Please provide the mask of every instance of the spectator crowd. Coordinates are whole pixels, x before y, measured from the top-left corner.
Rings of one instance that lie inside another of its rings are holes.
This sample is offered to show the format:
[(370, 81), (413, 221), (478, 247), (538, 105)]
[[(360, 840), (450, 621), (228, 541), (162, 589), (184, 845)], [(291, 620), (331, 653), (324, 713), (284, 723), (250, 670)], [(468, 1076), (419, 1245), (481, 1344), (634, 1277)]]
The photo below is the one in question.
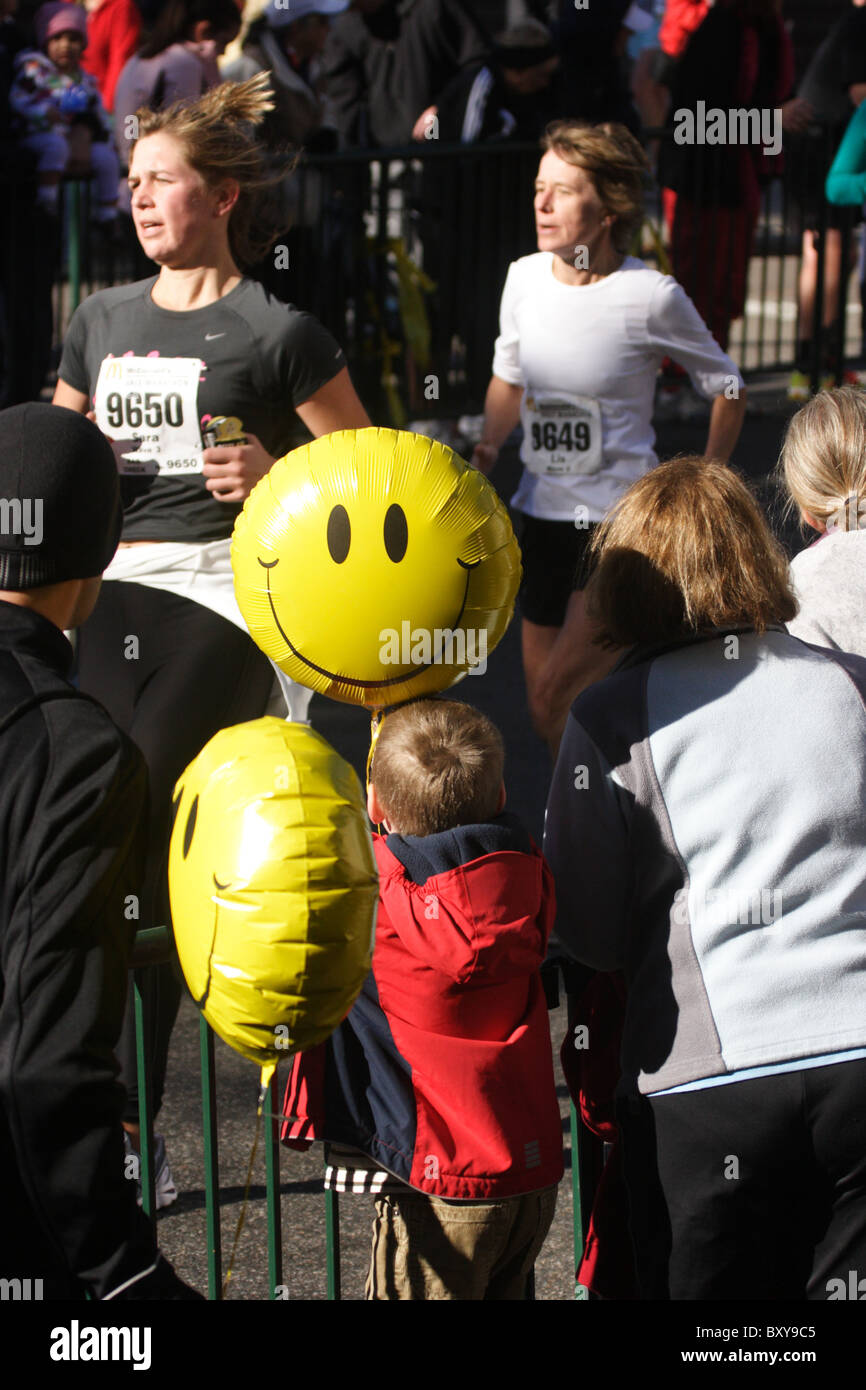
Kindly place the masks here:
[[(455, 700), (410, 701), (385, 717), (367, 772), (381, 900), (372, 969), (357, 1004), (327, 1043), (296, 1061), (285, 1098), (287, 1144), (326, 1143), (328, 1187), (376, 1198), (368, 1299), (520, 1300), (554, 1216), (563, 1155), (542, 971), (566, 971), (575, 1011), (563, 1052), (565, 1074), (586, 1121), (611, 1147), (580, 1278), (599, 1298), (824, 1300), (866, 1261), (866, 889), (866, 647), (860, 530), (866, 531), (866, 394), (840, 348), (845, 297), (866, 190), (866, 0), (824, 5), (820, 42), (799, 47), (797, 24), (816, 9), (787, 0), (485, 0), (47, 0), (0, 0), (0, 492), (5, 494), (0, 562), (0, 1176), (11, 1216), (0, 1224), (0, 1278), (44, 1277), (50, 1298), (196, 1300), (162, 1256), (123, 1165), (141, 1149), (129, 968), (131, 892), (147, 928), (170, 923), (165, 860), (176, 778), (219, 728), (261, 715), (281, 696), (233, 598), (229, 541), (241, 506), (278, 458), (301, 440), (374, 425), (331, 327), (273, 291), (274, 250), (288, 225), (324, 277), (317, 183), (294, 186), (297, 158), (430, 146), (534, 144), (540, 155), (532, 202), (537, 244), (509, 266), (473, 466), (486, 474), (521, 425), (522, 656), (531, 723), (553, 761), (542, 853), (506, 798), (506, 748), (491, 721)], [(778, 481), (811, 543), (790, 565), (754, 496), (730, 464), (744, 423), (747, 384), (728, 352), (731, 324), (742, 315), (763, 189), (786, 168), (802, 234), (796, 355)], [(65, 240), (63, 182), (87, 179), (94, 246), (133, 249), (142, 278), (93, 293), (74, 312), (55, 363), (52, 283)], [(144, 1043), (158, 1112), (181, 985), (170, 965), (139, 975), (152, 1026)], [(651, 423), (661, 405), (699, 394), (710, 415), (704, 454), (659, 462)], [(659, 187), (670, 275), (642, 263), (640, 238), (651, 178)], [(757, 116), (752, 138), (686, 136), (708, 114)], [(156, 1205), (177, 1198), (164, 1140), (157, 1138)], [(369, 174), (358, 162), (340, 190), (349, 227)], [(6, 524), (23, 488), (40, 508), (29, 534)], [(428, 270), (450, 276), (427, 209)], [(305, 716), (309, 693), (282, 684), (290, 718)], [(592, 1042), (583, 1058), (573, 1038), (587, 1019)], [(53, 404), (39, 400), (56, 366)]]

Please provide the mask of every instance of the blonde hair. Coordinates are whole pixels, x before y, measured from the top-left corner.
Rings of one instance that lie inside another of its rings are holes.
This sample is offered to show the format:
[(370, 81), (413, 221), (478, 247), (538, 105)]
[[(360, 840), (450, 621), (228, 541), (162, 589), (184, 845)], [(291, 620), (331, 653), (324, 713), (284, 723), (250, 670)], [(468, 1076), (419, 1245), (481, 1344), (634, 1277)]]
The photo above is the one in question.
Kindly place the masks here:
[(261, 195), (292, 172), (295, 157), (288, 154), (286, 164), (275, 172), (269, 167), (266, 147), (254, 134), (274, 105), (269, 73), (262, 72), (242, 83), (222, 82), (194, 101), (180, 101), (158, 112), (145, 107), (137, 110), (138, 139), (161, 132), (171, 136), (182, 145), (187, 162), (211, 189), (229, 178), (240, 184), (240, 193), (229, 219), (229, 244), (235, 262), (243, 268), (255, 263), (269, 248), (280, 229), (262, 216)]
[(566, 162), (580, 168), (587, 174), (607, 213), (615, 217), (611, 240), (619, 254), (627, 253), (643, 221), (645, 210), (645, 192), (649, 168), (646, 156), (639, 142), (624, 125), (617, 123), (592, 124), (573, 120), (560, 120), (549, 125), (542, 139), (542, 147), (545, 152), (552, 151)]
[(841, 529), (857, 529), (861, 507), (866, 511), (866, 394), (852, 387), (842, 387), (834, 390), (819, 392), (792, 417), (787, 428), (779, 460), (779, 468), (789, 495), (789, 512), (795, 506), (826, 526), (830, 521)]
[(784, 551), (770, 531), (758, 504), (741, 478), (727, 466), (686, 455), (658, 466), (632, 485), (600, 525), (591, 544), (598, 563), (586, 587), (588, 615), (598, 625), (597, 644), (605, 646), (629, 646), (675, 639), (692, 633), (741, 625), (762, 633), (769, 624), (788, 622), (797, 612)]
[(415, 701), (385, 715), (375, 748), (370, 779), (387, 820), (402, 834), (425, 836), (463, 825), (484, 822), (496, 814), (504, 764), (504, 749), (500, 733), (487, 717), (469, 704), (433, 698)]

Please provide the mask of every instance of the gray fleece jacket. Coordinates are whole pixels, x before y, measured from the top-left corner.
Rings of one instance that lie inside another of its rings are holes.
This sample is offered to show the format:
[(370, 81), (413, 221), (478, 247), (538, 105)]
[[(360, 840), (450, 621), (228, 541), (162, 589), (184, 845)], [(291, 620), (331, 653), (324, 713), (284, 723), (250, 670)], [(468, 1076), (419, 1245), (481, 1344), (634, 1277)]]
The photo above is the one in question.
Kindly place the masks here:
[(630, 986), (623, 1046), (623, 1082), (646, 1093), (747, 1068), (845, 1052), (866, 1042), (866, 660), (808, 646), (778, 627), (759, 637), (751, 630), (711, 635), (648, 652), (635, 649), (611, 675), (582, 694), (574, 704), (561, 746), (547, 808), (544, 848), (555, 876), (558, 902), (557, 937), (574, 958), (601, 971), (624, 969)]

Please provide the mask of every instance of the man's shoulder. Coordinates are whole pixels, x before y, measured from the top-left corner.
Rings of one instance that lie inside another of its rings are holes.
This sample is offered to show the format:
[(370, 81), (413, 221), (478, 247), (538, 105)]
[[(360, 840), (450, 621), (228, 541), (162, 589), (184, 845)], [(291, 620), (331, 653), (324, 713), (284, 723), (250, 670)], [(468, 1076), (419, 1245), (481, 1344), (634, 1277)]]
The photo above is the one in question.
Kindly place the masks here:
[(61, 754), (75, 757), (81, 750), (79, 742), (88, 738), (91, 755), (96, 740), (108, 755), (112, 752), (136, 759), (135, 747), (97, 700), (74, 687), (50, 666), (31, 653), (23, 654), (3, 649), (0, 653), (0, 736), (15, 738), (15, 727), (21, 719), (30, 719), (34, 737), (40, 736), (49, 741), (56, 740)]
[(99, 702), (76, 689), (48, 663), (32, 653), (5, 649), (0, 652), (0, 767), (7, 796), (14, 786), (35, 791), (42, 806), (59, 796), (70, 805), (81, 800), (105, 802), (132, 794), (137, 801), (146, 796), (146, 772), (141, 752), (119, 728)]

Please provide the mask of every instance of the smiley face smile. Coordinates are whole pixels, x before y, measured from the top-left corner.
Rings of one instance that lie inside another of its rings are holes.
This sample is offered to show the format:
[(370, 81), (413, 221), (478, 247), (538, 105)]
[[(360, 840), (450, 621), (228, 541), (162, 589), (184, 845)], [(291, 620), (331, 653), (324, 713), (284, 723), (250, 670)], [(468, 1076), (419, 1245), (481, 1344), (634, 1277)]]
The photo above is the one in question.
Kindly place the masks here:
[[(293, 644), (284, 630), (277, 613), (270, 585), (270, 571), (278, 564), (279, 560), (267, 562), (258, 557), (258, 563), (267, 571), (267, 587), (268, 599), (276, 627), (294, 656), (311, 670), (332, 680), (360, 690), (381, 689), (413, 679), (434, 664), (432, 661), (419, 665), (411, 675), (402, 674), (383, 680), (363, 680), (346, 677), (330, 671), (306, 658)], [(467, 572), (460, 610), (456, 618), (450, 625), (452, 631), (458, 628), (465, 610), (471, 573), (480, 562), (468, 563), (457, 558), (457, 564)]]

